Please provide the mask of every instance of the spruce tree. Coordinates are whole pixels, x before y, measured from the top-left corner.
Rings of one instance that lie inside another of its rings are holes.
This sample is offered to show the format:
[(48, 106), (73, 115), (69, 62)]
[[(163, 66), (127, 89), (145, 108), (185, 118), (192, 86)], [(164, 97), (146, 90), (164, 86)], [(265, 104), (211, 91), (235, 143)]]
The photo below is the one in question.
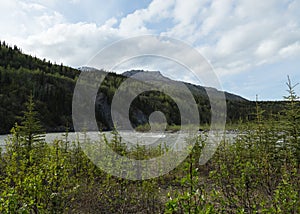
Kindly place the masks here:
[(27, 109), (23, 112), (24, 116), (22, 118), (21, 124), (19, 128), (21, 137), (24, 139), (24, 145), (27, 149), (27, 151), (31, 151), (33, 147), (39, 143), (43, 143), (44, 142), (44, 138), (45, 136), (44, 131), (39, 119), (38, 118), (38, 113), (35, 109), (35, 106), (32, 95), (30, 95), (28, 100), (25, 105)]
[(300, 162), (300, 103), (299, 101), (300, 97), (296, 94), (295, 89), (298, 84), (294, 84), (293, 85), (288, 75), (288, 82), (286, 83), (288, 88), (287, 90), (288, 94), (288, 96), (284, 96), (284, 99), (288, 102), (287, 107), (283, 112), (284, 114), (285, 119), (283, 121), (284, 132), (287, 146), (292, 152), (292, 153), (297, 160), (298, 166)]

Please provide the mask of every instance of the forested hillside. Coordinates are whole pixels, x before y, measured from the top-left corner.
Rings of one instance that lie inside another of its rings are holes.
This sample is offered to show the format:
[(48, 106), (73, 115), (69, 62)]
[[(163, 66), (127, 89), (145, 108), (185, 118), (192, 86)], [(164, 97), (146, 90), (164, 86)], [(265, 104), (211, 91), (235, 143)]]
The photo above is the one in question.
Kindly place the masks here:
[[(64, 131), (68, 126), (72, 131), (72, 105), (73, 91), (80, 72), (90, 72), (87, 70), (83, 71), (62, 65), (53, 64), (45, 59), (42, 60), (32, 56), (24, 54), (17, 46), (11, 47), (4, 42), (0, 42), (0, 130), (1, 134), (8, 133), (15, 122), (19, 122), (19, 117), (24, 110), (24, 104), (30, 95), (33, 95), (39, 115), (41, 121), (47, 132)], [(162, 93), (156, 92), (149, 92), (139, 95), (134, 101), (130, 109), (131, 122), (134, 127), (148, 123), (148, 117), (151, 112), (159, 110), (164, 112), (169, 125), (176, 125), (180, 124), (178, 111), (171, 98)], [(110, 130), (113, 126), (110, 113), (110, 107), (113, 96), (120, 84), (128, 77), (113, 73), (105, 73), (107, 75), (99, 90), (99, 95), (96, 102), (96, 112), (99, 128), (103, 130)], [(255, 103), (242, 98), (233, 94), (225, 93), (227, 101), (227, 123), (234, 123), (240, 120), (251, 120), (255, 111)], [(210, 107), (208, 97), (203, 87), (185, 83), (194, 96), (197, 103), (202, 124), (209, 124), (210, 120)], [(278, 102), (263, 102), (261, 108), (272, 109), (273, 114), (276, 114), (284, 108), (284, 103)], [(266, 111), (267, 116), (271, 111)]]
[(72, 95), (76, 78), (80, 72), (75, 69), (61, 65), (54, 64), (49, 61), (39, 59), (22, 53), (20, 49), (15, 46), (13, 48), (2, 42), (0, 46), (0, 129), (0, 133), (7, 133), (15, 122), (19, 121), (18, 116), (22, 115), (22, 111), (24, 111), (24, 104), (30, 94), (33, 94), (39, 114), (41, 120), (43, 125), (47, 131), (54, 131), (59, 130), (67, 124), (71, 124), (71, 107)]

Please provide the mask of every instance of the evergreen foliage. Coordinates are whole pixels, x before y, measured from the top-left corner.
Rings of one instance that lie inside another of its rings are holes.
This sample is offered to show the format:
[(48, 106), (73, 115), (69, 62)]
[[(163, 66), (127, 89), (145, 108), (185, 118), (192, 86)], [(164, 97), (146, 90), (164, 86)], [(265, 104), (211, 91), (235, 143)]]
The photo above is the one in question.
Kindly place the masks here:
[(35, 109), (35, 105), (33, 100), (33, 96), (31, 95), (25, 105), (27, 110), (23, 112), (23, 117), (21, 120), (21, 125), (17, 127), (20, 131), (20, 136), (24, 138), (25, 146), (29, 149), (27, 150), (31, 150), (34, 145), (34, 144), (43, 142), (44, 137), (43, 132), (44, 134), (43, 128), (38, 118), (38, 114), (36, 110)]

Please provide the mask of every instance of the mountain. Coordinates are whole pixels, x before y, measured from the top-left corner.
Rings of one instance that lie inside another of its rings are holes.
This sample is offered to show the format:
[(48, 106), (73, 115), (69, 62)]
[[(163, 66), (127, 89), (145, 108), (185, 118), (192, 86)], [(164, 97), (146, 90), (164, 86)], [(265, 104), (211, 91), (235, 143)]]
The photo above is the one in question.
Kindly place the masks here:
[(248, 102), (248, 100), (240, 96), (231, 93), (220, 91), (214, 88), (202, 86), (184, 82), (178, 81), (176, 81), (162, 75), (160, 71), (153, 71), (135, 70), (131, 70), (122, 73), (123, 76), (130, 77), (141, 81), (162, 82), (168, 82), (168, 84), (173, 84), (175, 85), (179, 83), (183, 83), (191, 90), (193, 94), (200, 94), (204, 96), (207, 96), (207, 91), (209, 91), (213, 93), (224, 93), (227, 100), (230, 101), (244, 102)]
[[(237, 121), (240, 119), (245, 119), (251, 117), (255, 109), (255, 103), (248, 100), (240, 96), (231, 93), (220, 91), (214, 88), (209, 87), (205, 87), (189, 83), (178, 81), (173, 80), (161, 74), (161, 72), (157, 71), (129, 70), (121, 74), (124, 76), (133, 78), (137, 80), (142, 81), (153, 83), (162, 84), (167, 83), (165, 84), (173, 86), (172, 90), (177, 91), (177, 85), (183, 83), (189, 90), (193, 95), (198, 106), (198, 110), (200, 114), (201, 122), (204, 124), (209, 124), (211, 115), (210, 110), (210, 101), (207, 92), (209, 92), (217, 97), (224, 93), (225, 95), (227, 107), (227, 121), (230, 122)], [(155, 99), (152, 94), (151, 98), (147, 102), (149, 103), (148, 107), (153, 111), (155, 111), (155, 107), (151, 107), (151, 102)], [(179, 90), (175, 93), (181, 93)], [(164, 107), (162, 106), (159, 108), (164, 109)], [(166, 113), (166, 114), (168, 118), (168, 113)], [(146, 106), (146, 103), (143, 104)]]
[[(58, 65), (44, 59), (42, 60), (32, 56), (24, 54), (17, 46), (11, 47), (4, 42), (0, 42), (0, 134), (8, 133), (14, 124), (20, 121), (20, 117), (25, 109), (24, 104), (31, 93), (34, 97), (35, 103), (42, 124), (48, 132), (63, 131), (68, 127), (73, 131), (72, 118), (72, 101), (74, 88), (77, 80), (81, 72), (100, 72), (106, 77), (101, 85), (96, 99), (95, 110), (98, 127), (103, 130), (111, 130), (114, 126), (111, 116), (111, 105), (115, 92), (119, 90), (120, 85), (129, 77), (135, 79), (136, 83), (131, 87), (137, 87), (142, 81), (163, 82), (168, 82), (174, 85), (174, 91), (176, 91), (176, 84), (181, 83), (164, 76), (158, 71), (153, 71), (133, 70), (124, 72), (122, 75), (93, 68), (87, 67), (82, 67), (77, 69), (66, 66), (62, 64)], [(157, 91), (149, 91), (138, 95), (133, 101), (130, 107), (129, 115), (132, 127), (136, 127), (148, 123), (149, 115), (154, 111), (162, 111), (165, 115), (169, 125), (177, 125), (181, 123), (178, 107), (168, 95)], [(255, 103), (233, 94), (225, 92), (227, 107), (227, 121), (233, 123), (241, 119), (246, 120), (253, 118), (253, 112), (255, 112)], [(217, 90), (187, 83), (184, 83), (192, 93), (197, 103), (202, 125), (210, 123), (210, 105), (206, 90), (210, 90), (216, 93), (222, 93)], [(272, 103), (268, 102), (267, 108), (274, 109), (275, 113), (280, 111), (283, 107), (282, 103)], [(131, 94), (134, 88), (127, 93)]]
[(171, 81), (176, 82), (172, 80), (171, 79), (166, 77), (162, 75), (160, 71), (153, 71), (135, 70), (130, 70), (132, 71), (127, 71), (122, 73), (123, 76), (134, 78), (141, 81), (152, 81), (169, 82)]

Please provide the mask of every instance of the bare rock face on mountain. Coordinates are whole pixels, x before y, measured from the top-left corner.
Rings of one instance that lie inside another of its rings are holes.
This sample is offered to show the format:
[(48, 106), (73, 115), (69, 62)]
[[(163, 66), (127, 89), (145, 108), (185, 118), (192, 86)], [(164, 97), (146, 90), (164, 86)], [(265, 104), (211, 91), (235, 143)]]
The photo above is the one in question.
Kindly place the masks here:
[(247, 101), (246, 99), (240, 96), (226, 92), (220, 91), (214, 88), (210, 87), (206, 87), (189, 83), (178, 81), (176, 81), (162, 75), (160, 71), (153, 71), (135, 70), (131, 70), (123, 73), (122, 74), (123, 76), (133, 78), (142, 81), (153, 83), (157, 83), (161, 82), (162, 84), (166, 82), (169, 84), (173, 85), (180, 84), (184, 83), (189, 89), (191, 92), (199, 95), (206, 96), (208, 91), (212, 93), (213, 94), (224, 93), (227, 100), (233, 101), (237, 101), (242, 102)]
[(153, 71), (135, 70), (130, 70), (132, 71), (127, 71), (121, 74), (124, 76), (136, 79), (138, 80), (147, 82), (148, 81), (153, 81), (170, 82), (176, 82), (162, 75), (160, 71)]

